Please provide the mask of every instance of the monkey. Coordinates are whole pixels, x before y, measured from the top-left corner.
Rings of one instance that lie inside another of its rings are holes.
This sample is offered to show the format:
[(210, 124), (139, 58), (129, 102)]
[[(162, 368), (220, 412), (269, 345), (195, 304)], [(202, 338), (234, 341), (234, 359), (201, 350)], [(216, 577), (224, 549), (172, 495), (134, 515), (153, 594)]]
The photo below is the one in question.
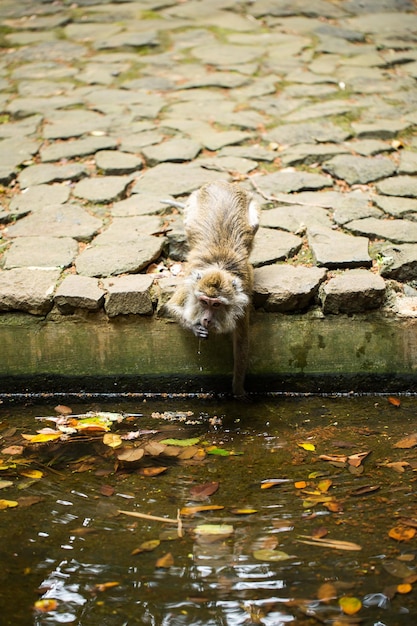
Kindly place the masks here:
[(200, 339), (207, 339), (210, 333), (233, 333), (234, 368), (232, 389), (235, 397), (245, 397), (244, 383), (249, 353), (249, 309), (253, 288), (253, 268), (249, 261), (255, 235), (259, 226), (259, 209), (252, 195), (232, 183), (220, 181), (204, 185), (189, 196), (184, 208), (184, 223), (189, 251), (184, 279), (167, 304), (168, 313), (185, 328), (190, 330)]

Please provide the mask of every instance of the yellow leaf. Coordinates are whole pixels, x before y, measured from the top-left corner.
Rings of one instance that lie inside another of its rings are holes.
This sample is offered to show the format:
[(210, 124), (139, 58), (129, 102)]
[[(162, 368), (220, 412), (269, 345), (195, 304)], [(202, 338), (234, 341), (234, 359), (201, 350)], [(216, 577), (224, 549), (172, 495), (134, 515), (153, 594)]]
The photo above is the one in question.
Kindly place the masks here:
[(174, 565), (174, 559), (171, 553), (168, 552), (157, 560), (156, 563), (156, 567), (163, 568), (168, 568)]
[(112, 448), (116, 448), (122, 445), (122, 441), (121, 437), (117, 434), (111, 433), (105, 433), (103, 437), (103, 443), (107, 446), (108, 446)]
[(353, 615), (357, 613), (361, 609), (362, 605), (361, 601), (358, 598), (345, 596), (339, 599), (339, 604), (343, 612), (348, 615)]
[(400, 541), (409, 541), (414, 537), (416, 533), (416, 529), (411, 527), (404, 527), (398, 526), (392, 528), (388, 533), (389, 537), (395, 540)]
[(307, 486), (307, 482), (305, 481), (297, 481), (294, 483), (294, 487), (297, 489), (305, 489)]
[(16, 501), (1, 499), (0, 500), (0, 510), (8, 508), (12, 508), (18, 506), (18, 502)]
[(110, 581), (112, 582), (107, 582), (99, 584), (94, 585), (94, 590), (98, 592), (102, 592), (107, 590), (107, 589), (115, 587), (120, 585), (120, 583), (115, 581)]
[(408, 583), (402, 583), (404, 584), (399, 584), (396, 589), (398, 593), (402, 594), (406, 594), (412, 591), (412, 585)]
[(58, 433), (54, 432), (52, 433), (43, 433), (36, 435), (28, 435), (22, 434), (22, 437), (28, 440), (32, 443), (43, 443), (53, 441), (60, 438), (62, 433), (58, 432)]
[(320, 491), (324, 493), (328, 491), (328, 490), (332, 485), (332, 481), (329, 479), (323, 479), (325, 480), (321, 480), (318, 484), (318, 488)]
[(198, 512), (216, 510), (220, 510), (224, 509), (224, 506), (218, 505), (195, 505), (197, 506), (184, 507), (180, 510), (180, 514), (186, 516), (191, 516)]
[(47, 598), (45, 599), (41, 599), (35, 602), (34, 607), (37, 610), (42, 612), (46, 612), (53, 611), (57, 608), (58, 604), (56, 600), (51, 598)]
[(39, 470), (31, 469), (33, 470), (30, 469), (20, 472), (20, 475), (27, 477), (27, 478), (38, 479), (42, 478), (43, 474), (43, 472)]
[(315, 447), (314, 444), (308, 443), (299, 443), (297, 445), (305, 450), (310, 451), (315, 451)]

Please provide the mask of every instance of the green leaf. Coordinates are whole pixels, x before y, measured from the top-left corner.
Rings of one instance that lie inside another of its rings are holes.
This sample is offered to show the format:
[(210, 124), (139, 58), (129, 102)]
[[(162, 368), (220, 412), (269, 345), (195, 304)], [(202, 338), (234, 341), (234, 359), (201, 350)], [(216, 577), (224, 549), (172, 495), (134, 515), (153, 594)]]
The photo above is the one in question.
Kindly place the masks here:
[(285, 552), (272, 549), (264, 548), (266, 549), (260, 549), (253, 552), (254, 558), (258, 560), (270, 562), (277, 562), (287, 560), (293, 557)]
[(171, 438), (160, 441), (161, 444), (168, 445), (184, 447), (195, 445), (200, 442), (200, 438), (196, 437), (198, 438), (181, 439), (177, 439)]

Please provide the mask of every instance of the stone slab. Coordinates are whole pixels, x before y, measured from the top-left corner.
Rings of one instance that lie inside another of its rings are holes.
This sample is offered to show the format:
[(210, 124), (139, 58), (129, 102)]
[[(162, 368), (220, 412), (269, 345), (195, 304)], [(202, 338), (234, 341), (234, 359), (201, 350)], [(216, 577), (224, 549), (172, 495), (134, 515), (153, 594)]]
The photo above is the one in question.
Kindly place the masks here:
[(53, 303), (53, 293), (61, 273), (61, 271), (56, 269), (46, 269), (16, 268), (14, 269), (0, 271), (0, 311), (24, 311), (36, 315), (44, 315), (51, 310)]
[(89, 241), (103, 225), (101, 220), (89, 214), (86, 210), (79, 206), (68, 204), (63, 204), (59, 205), (51, 205), (37, 210), (36, 212), (21, 219), (15, 224), (9, 227), (7, 231), (8, 238), (37, 236), (40, 234), (55, 237), (72, 237), (79, 241)]
[(348, 314), (359, 313), (368, 310), (379, 308), (382, 306), (385, 295), (385, 283), (383, 278), (367, 270), (359, 269), (348, 270), (332, 278), (327, 282), (322, 285), (319, 291), (319, 296), (324, 314), (333, 314), (344, 313)]
[(76, 309), (80, 308), (94, 311), (100, 309), (104, 302), (105, 291), (100, 287), (97, 279), (90, 277), (71, 274), (64, 278), (58, 287), (55, 293), (54, 301), (60, 311), (65, 314), (70, 314)]
[(321, 268), (287, 265), (269, 265), (255, 269), (254, 276), (255, 280), (254, 289), (254, 303), (256, 307), (272, 312), (282, 312), (302, 311), (312, 303), (318, 291), (320, 284), (326, 277), (326, 270)]
[(308, 230), (308, 242), (311, 249), (317, 265), (321, 267), (326, 267), (329, 269), (341, 268), (368, 267), (372, 266), (372, 261), (368, 251), (369, 245), (369, 240), (365, 237), (357, 237), (338, 232), (330, 228), (318, 227), (310, 227)]
[(107, 314), (110, 317), (133, 314), (138, 315), (151, 315), (153, 312), (151, 289), (154, 279), (152, 275), (138, 275), (122, 276), (103, 280), (103, 287), (107, 290), (104, 307)]
[(73, 239), (69, 237), (52, 237), (39, 235), (35, 237), (20, 237), (13, 241), (5, 255), (4, 268), (9, 269), (17, 267), (30, 267), (63, 268), (68, 267), (74, 260), (78, 252), (78, 243)]
[(135, 273), (139, 272), (160, 256), (164, 241), (162, 238), (147, 236), (142, 236), (139, 241), (117, 242), (103, 245), (99, 245), (86, 248), (77, 258), (75, 262), (75, 266), (78, 273), (85, 276), (100, 277), (112, 276), (127, 273)]

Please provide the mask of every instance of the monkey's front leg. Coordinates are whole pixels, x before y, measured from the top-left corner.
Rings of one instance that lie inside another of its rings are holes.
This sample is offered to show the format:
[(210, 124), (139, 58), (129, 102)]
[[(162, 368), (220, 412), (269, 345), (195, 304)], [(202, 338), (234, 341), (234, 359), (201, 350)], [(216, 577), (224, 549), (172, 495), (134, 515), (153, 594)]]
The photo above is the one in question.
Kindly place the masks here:
[(234, 371), (233, 376), (233, 385), (232, 387), (234, 396), (238, 398), (245, 399), (247, 396), (244, 387), (245, 376), (248, 364), (249, 350), (249, 311), (246, 311), (245, 315), (237, 321), (233, 336)]

